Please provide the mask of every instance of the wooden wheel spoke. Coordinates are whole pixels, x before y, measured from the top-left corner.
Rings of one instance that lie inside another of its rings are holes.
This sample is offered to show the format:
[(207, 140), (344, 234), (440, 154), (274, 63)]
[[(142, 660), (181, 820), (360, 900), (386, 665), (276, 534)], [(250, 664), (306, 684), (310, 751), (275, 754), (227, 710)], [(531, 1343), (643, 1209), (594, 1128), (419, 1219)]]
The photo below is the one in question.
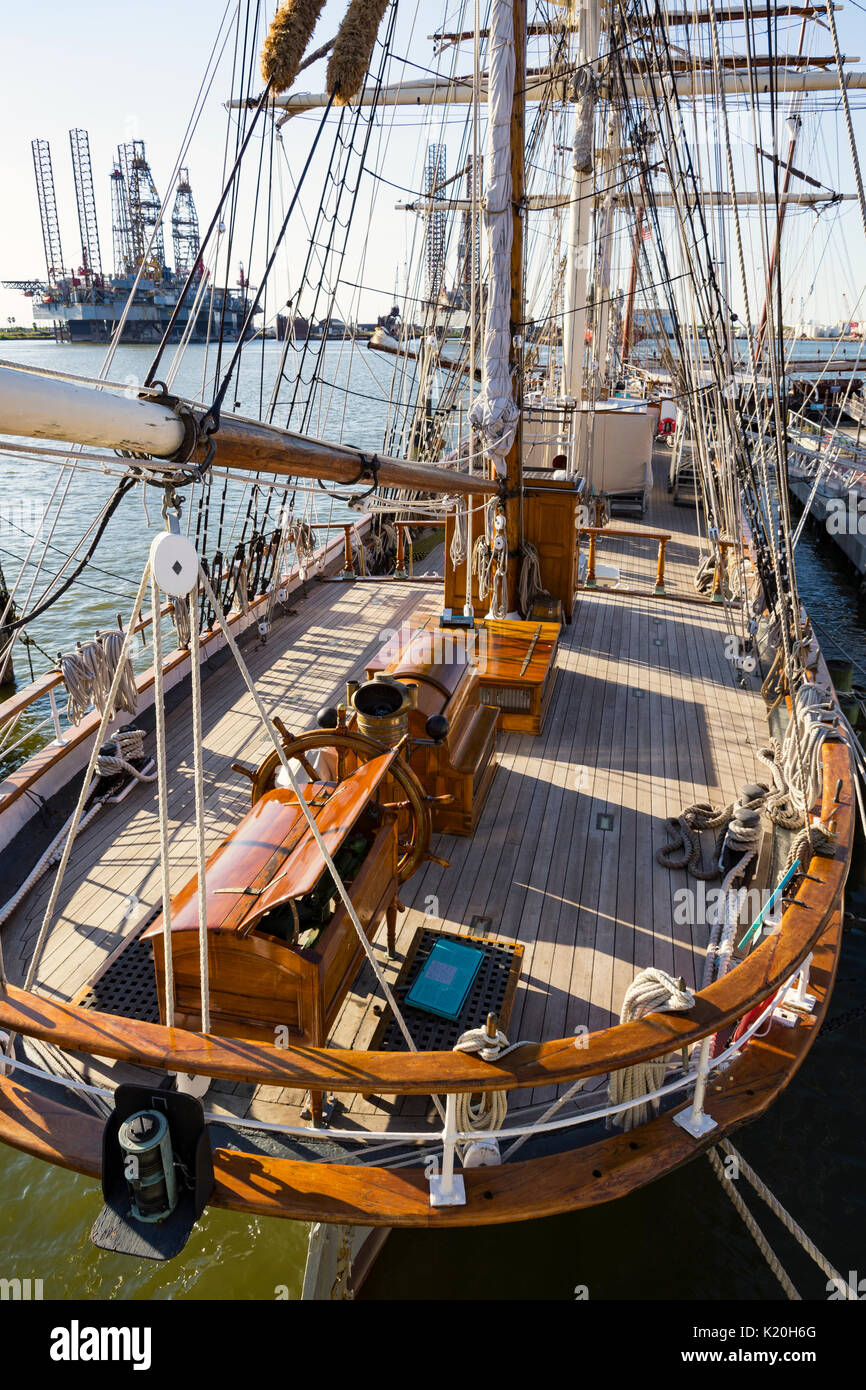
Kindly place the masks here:
[(298, 751), (293, 753), (293, 757), (300, 763), (311, 782), (316, 782), (320, 780), (319, 775), (311, 762), (304, 752)]

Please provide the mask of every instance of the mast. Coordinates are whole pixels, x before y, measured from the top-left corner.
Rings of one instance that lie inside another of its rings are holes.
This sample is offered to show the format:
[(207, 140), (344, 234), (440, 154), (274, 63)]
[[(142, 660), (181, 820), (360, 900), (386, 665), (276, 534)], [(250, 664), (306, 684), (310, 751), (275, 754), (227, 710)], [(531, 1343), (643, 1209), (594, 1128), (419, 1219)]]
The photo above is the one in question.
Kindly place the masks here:
[(598, 0), (574, 0), (572, 19), (578, 30), (576, 64), (582, 89), (575, 116), (574, 145), (570, 194), (570, 215), (568, 239), (563, 336), (563, 394), (580, 401), (583, 382), (583, 364), (587, 317), (588, 252), (592, 211), (593, 167), (594, 75), (589, 65), (598, 55)]
[(523, 430), (522, 425), (522, 347), (525, 315), (523, 263), (524, 255), (523, 212), (525, 192), (526, 49), (527, 0), (513, 0), (514, 78), (511, 123), (512, 238), (510, 275), (510, 318), (511, 322), (510, 355), (517, 420), (514, 438), (505, 460), (506, 497), (505, 502), (506, 532), (509, 560), (507, 572), (507, 612), (518, 610), (519, 563), (523, 540), (522, 465)]
[(631, 265), (622, 328), (620, 371), (625, 373), (633, 344), (634, 326), (634, 305), (637, 283), (639, 259), (643, 237), (645, 210), (642, 196), (636, 212), (632, 249)]

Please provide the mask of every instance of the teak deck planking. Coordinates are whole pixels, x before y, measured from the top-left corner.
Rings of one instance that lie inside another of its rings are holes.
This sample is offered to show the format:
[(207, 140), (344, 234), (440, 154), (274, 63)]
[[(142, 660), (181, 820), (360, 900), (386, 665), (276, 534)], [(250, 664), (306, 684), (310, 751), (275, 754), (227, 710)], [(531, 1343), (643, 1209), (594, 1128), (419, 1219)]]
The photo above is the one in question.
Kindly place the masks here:
[[(743, 691), (724, 655), (725, 616), (719, 606), (680, 602), (676, 595), (694, 596), (692, 581), (698, 558), (694, 510), (673, 506), (662, 485), (656, 487), (646, 519), (616, 528), (668, 530), (666, 597), (652, 596), (657, 549), (650, 541), (600, 537), (599, 560), (620, 565), (620, 585), (642, 594), (580, 590), (571, 625), (562, 628), (556, 681), (542, 734), (501, 734), (496, 775), (473, 838), (435, 837), (434, 851), (452, 862), (449, 870), (430, 862), (400, 892), (407, 910), (398, 920), (396, 960), (384, 959), (384, 926), (377, 937), (386, 978), (393, 983), (414, 932), (423, 922), (466, 934), (474, 914), (492, 919), (483, 934), (521, 941), (526, 951), (509, 1029), (511, 1040), (555, 1038), (617, 1021), (624, 992), (636, 972), (652, 963), (700, 985), (706, 932), (673, 922), (676, 891), (695, 881), (657, 865), (654, 855), (665, 841), (663, 820), (693, 800), (726, 801), (761, 771), (753, 752), (767, 731), (758, 685)], [(159, 902), (159, 853), (155, 787), (136, 787), (122, 804), (102, 810), (76, 846), (37, 980), (39, 993), (70, 1000)], [(436, 598), (418, 584), (311, 584), (296, 613), (275, 622), (266, 646), (247, 647), (246, 659), (266, 703), (296, 733), (313, 725), (317, 708), (343, 697), (346, 678), (359, 678), (390, 630)], [(204, 684), (205, 775), (210, 853), (249, 806), (248, 783), (229, 768), (238, 757), (252, 762), (268, 746), (232, 662), (226, 662)], [(194, 871), (190, 705), (184, 700), (168, 719), (171, 879), (175, 893)], [(236, 1114), (296, 1122), (302, 1097), (296, 1090), (214, 1082), (208, 1104)], [(334, 1046), (367, 1048), (378, 1023), (376, 982), (365, 964), (329, 1039)], [(42, 919), (52, 880), (50, 873), (4, 927), (4, 955), (11, 980), (20, 982)], [(341, 1123), (380, 1126), (391, 1112), (404, 1124), (428, 1110), (425, 1097), (406, 1097), (400, 1102), (346, 1095)], [(551, 1086), (512, 1094), (512, 1109), (550, 1100)], [(597, 827), (601, 814), (614, 817), (611, 831)], [(96, 1078), (99, 1063), (82, 1064)]]

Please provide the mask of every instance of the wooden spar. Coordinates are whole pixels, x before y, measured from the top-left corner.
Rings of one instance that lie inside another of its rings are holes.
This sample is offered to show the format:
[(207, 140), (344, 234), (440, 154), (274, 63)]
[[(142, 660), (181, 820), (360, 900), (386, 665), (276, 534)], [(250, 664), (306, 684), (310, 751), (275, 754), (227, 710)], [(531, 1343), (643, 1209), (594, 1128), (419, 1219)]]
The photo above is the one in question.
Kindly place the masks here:
[[(169, 473), (177, 466), (185, 434), (184, 422), (173, 401), (122, 395), (13, 368), (0, 367), (0, 433), (118, 450), (122, 449), (160, 461), (160, 470)], [(456, 495), (494, 495), (497, 483), (430, 465), (410, 462), (316, 439), (232, 415), (223, 415), (212, 441), (216, 449), (212, 462), (238, 471), (267, 473), (277, 476), (314, 478), (350, 486), (370, 487), (375, 472), (381, 486)], [(207, 414), (203, 407), (188, 407), (199, 421)], [(204, 461), (204, 449), (200, 445), (193, 461)]]
[(71, 382), (8, 366), (0, 366), (0, 434), (61, 441), (80, 445), (121, 449), (168, 458), (181, 447), (184, 437), (183, 423), (167, 405), (112, 391)]
[(237, 470), (268, 473), (278, 476), (315, 478), (347, 485), (357, 484), (362, 489), (370, 486), (373, 480), (371, 468), (359, 477), (363, 464), (375, 458), (380, 486), (434, 492), (450, 495), (494, 495), (498, 490), (498, 483), (435, 466), (407, 461), (299, 435), (271, 426), (229, 415), (221, 418), (219, 430), (213, 437), (216, 448), (214, 463)]
[[(771, 72), (759, 62), (753, 74), (742, 68), (723, 70), (719, 89), (729, 93), (749, 95), (753, 81), (757, 95), (799, 91), (839, 91), (838, 73), (827, 70), (798, 71), (781, 67)], [(352, 106), (420, 106), (469, 104), (473, 99), (472, 77), (436, 80), (427, 79), (367, 90), (360, 93)], [(524, 90), (527, 102), (570, 100), (568, 77), (544, 74), (526, 76)], [(681, 98), (716, 94), (715, 76), (712, 70), (696, 71), (690, 70), (671, 75), (668, 85)], [(290, 92), (274, 99), (274, 106), (283, 110), (283, 120), (307, 111), (324, 108), (330, 99), (327, 93)], [(640, 99), (644, 92), (640, 74), (625, 67), (628, 94)], [(849, 90), (866, 88), (866, 70), (845, 73), (846, 86)], [(481, 96), (487, 92), (487, 77), (481, 76)], [(244, 107), (246, 102), (236, 101), (229, 106)]]
[[(725, 190), (705, 190), (700, 198), (704, 207), (732, 206), (736, 202), (738, 208), (772, 206), (788, 202), (796, 204), (798, 208), (821, 208), (844, 201), (857, 201), (857, 193), (839, 193), (828, 189), (824, 194), (804, 195), (799, 192), (780, 193), (778, 199), (773, 194), (739, 189), (733, 194)], [(525, 199), (524, 205), (527, 211), (533, 212), (573, 206), (584, 201), (579, 192), (564, 189), (550, 193), (529, 195)], [(472, 207), (471, 200), (460, 198), (395, 204), (396, 210), (428, 213), (442, 210), (456, 212), (469, 211)], [(671, 207), (677, 204), (678, 195), (669, 190), (653, 191), (653, 204), (658, 207)], [(631, 206), (631, 194), (614, 193), (609, 196), (611, 201)]]
[(524, 266), (523, 203), (525, 191), (526, 42), (527, 0), (513, 0), (514, 82), (511, 121), (512, 242), (510, 272), (510, 310), (511, 332), (510, 355), (518, 416), (514, 439), (506, 459), (506, 539), (508, 548), (507, 589), (506, 609), (510, 614), (518, 610), (519, 570), (523, 539), (522, 460), (523, 439), (522, 416), (522, 353), (517, 341), (522, 341), (524, 314)]
[[(746, 19), (770, 18), (778, 16), (785, 19), (792, 17), (821, 18), (826, 12), (824, 4), (816, 5), (784, 5), (745, 9), (741, 6), (696, 12), (662, 10), (658, 17), (651, 15), (646, 16), (644, 22), (648, 25), (663, 25), (668, 28), (689, 27), (699, 24), (740, 22)], [(452, 44), (470, 41), (474, 38), (474, 29), (454, 32), (441, 32), (428, 36), (434, 43), (436, 53), (440, 52)], [(566, 27), (566, 22), (553, 20), (545, 23), (528, 24), (527, 33), (532, 37), (561, 35)], [(480, 29), (480, 38), (489, 38), (489, 29)], [(834, 4), (834, 9), (842, 8)]]

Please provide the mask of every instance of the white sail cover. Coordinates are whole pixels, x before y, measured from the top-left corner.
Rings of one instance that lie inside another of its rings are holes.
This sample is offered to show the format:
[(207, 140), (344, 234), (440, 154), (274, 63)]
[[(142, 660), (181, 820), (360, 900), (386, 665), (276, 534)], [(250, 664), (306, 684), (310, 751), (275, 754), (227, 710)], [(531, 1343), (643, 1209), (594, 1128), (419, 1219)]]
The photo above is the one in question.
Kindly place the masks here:
[(510, 132), (515, 72), (513, 13), (511, 0), (492, 0), (490, 14), (488, 101), (488, 182), (484, 205), (484, 222), (489, 261), (489, 277), (482, 370), (482, 389), (471, 410), (470, 419), (480, 433), (484, 452), (493, 458), (497, 472), (504, 472), (506, 458), (516, 434), (518, 411), (514, 401), (510, 365), (510, 277), (513, 234)]

